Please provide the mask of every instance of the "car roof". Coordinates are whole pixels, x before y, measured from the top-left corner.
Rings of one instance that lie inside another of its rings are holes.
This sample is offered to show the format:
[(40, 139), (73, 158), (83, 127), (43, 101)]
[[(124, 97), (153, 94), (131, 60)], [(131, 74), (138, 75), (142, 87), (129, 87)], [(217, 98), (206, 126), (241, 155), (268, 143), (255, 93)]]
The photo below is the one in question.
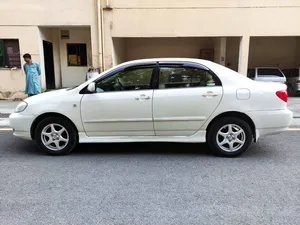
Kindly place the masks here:
[(122, 65), (126, 66), (124, 65), (140, 64), (144, 63), (159, 62), (163, 61), (164, 62), (180, 62), (184, 63), (184, 62), (188, 63), (190, 62), (195, 63), (199, 63), (205, 66), (205, 65), (209, 64), (210, 61), (202, 59), (192, 58), (175, 58), (170, 57), (166, 58), (154, 58), (140, 59), (127, 61), (118, 65)]

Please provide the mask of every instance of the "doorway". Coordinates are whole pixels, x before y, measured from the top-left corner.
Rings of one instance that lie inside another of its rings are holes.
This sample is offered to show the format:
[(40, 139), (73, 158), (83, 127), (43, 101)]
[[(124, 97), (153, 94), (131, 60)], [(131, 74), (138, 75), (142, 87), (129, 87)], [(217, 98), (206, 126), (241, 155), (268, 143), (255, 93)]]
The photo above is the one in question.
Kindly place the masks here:
[(53, 44), (50, 42), (43, 40), (44, 58), (45, 68), (46, 84), (46, 88), (49, 89), (55, 89), (55, 79), (54, 68), (53, 49)]

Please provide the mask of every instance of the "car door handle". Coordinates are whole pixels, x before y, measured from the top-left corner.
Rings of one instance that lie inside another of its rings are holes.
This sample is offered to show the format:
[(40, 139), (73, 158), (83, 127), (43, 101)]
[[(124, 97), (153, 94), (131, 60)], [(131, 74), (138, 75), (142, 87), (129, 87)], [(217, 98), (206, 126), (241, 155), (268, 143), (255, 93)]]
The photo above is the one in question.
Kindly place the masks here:
[(149, 100), (150, 98), (150, 96), (143, 95), (139, 95), (141, 96), (134, 98), (137, 100)]
[(211, 91), (209, 91), (207, 92), (201, 96), (209, 98), (210, 97), (214, 97), (218, 96), (218, 94)]

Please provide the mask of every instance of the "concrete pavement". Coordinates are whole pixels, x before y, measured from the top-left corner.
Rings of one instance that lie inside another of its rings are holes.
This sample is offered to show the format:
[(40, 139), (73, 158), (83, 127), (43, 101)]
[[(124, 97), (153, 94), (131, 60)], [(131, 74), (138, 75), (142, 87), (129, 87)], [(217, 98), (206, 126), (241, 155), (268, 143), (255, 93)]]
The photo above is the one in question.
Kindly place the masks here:
[(41, 154), (34, 142), (21, 140), (13, 137), (10, 132), (0, 132), (0, 200), (0, 225), (81, 224), (91, 225), (96, 224), (166, 225), (189, 224), (193, 225), (224, 224), (258, 224), (262, 225), (293, 224), (299, 224), (300, 218), (299, 195), (300, 191), (299, 142), (299, 132), (293, 131), (278, 135), (262, 138), (248, 150), (245, 154), (238, 158), (223, 158), (212, 156), (205, 145), (190, 144), (112, 144), (82, 145), (77, 148), (73, 154), (61, 157), (52, 157)]
[(19, 101), (1, 100), (0, 101), (0, 127), (5, 127), (9, 126), (9, 122), (7, 116), (8, 118), (9, 114), (13, 112), (15, 108), (19, 103)]
[(0, 113), (3, 114), (9, 114), (13, 112), (15, 108), (20, 102), (18, 101), (2, 100), (0, 100)]
[(290, 97), (288, 100), (288, 107), (292, 112), (293, 110), (294, 116), (294, 118), (300, 118), (300, 97)]

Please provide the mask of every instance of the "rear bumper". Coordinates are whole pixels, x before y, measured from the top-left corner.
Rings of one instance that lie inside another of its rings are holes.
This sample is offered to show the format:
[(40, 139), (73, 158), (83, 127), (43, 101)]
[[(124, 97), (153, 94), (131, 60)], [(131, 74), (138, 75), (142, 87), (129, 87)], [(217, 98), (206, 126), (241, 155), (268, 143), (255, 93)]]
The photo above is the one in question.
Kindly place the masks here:
[(285, 110), (262, 111), (254, 111), (248, 112), (249, 117), (250, 116), (254, 123), (256, 127), (256, 139), (257, 139), (262, 136), (272, 135), (273, 134), (277, 134), (287, 130), (291, 124), (293, 119), (293, 112), (287, 109), (283, 109)]

